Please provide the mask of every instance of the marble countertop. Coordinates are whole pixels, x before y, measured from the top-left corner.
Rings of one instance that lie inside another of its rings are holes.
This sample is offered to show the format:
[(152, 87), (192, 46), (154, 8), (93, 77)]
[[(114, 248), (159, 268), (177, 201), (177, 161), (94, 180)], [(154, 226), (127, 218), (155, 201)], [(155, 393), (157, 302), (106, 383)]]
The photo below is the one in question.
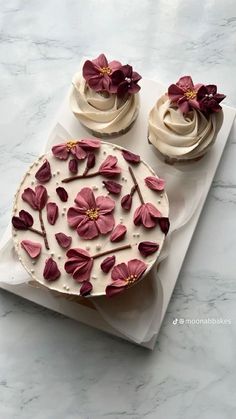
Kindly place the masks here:
[[(186, 258), (156, 346), (152, 352), (112, 337), (30, 303), (0, 289), (0, 417), (4, 419), (55, 419), (118, 419), (127, 417), (133, 419), (236, 419), (236, 365), (235, 361), (236, 345), (235, 263), (236, 231), (235, 211), (236, 201), (236, 128), (231, 134)], [(2, 234), (9, 219), (13, 195), (23, 173), (40, 151), (47, 137), (49, 128), (82, 56), (95, 56), (102, 51), (122, 61), (129, 61), (145, 77), (157, 79), (168, 85), (184, 74), (191, 74), (196, 81), (215, 82), (227, 96), (226, 104), (236, 106), (236, 4), (234, 0), (217, 1), (209, 0), (142, 0), (138, 1), (52, 0), (12, 0), (1, 4), (0, 70), (1, 74), (0, 105), (1, 123), (0, 152), (0, 191), (0, 233)], [(194, 319), (204, 318), (228, 320), (228, 324), (209, 325), (173, 324), (175, 319)]]

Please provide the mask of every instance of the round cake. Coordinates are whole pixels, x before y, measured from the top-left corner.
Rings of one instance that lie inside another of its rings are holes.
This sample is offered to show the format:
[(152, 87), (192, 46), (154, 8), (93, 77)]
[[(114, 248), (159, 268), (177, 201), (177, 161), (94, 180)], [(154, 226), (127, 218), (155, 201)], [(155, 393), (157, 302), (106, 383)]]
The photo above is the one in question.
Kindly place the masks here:
[(172, 84), (168, 90), (168, 94), (164, 94), (159, 98), (149, 114), (148, 139), (164, 157), (166, 161), (170, 163), (181, 162), (188, 162), (198, 160), (213, 146), (223, 122), (223, 111), (219, 104), (225, 97), (225, 95), (219, 94), (215, 85), (208, 85), (198, 84), (194, 85), (190, 76), (183, 76), (176, 84)]
[(164, 190), (164, 180), (157, 177), (153, 170), (137, 155), (115, 145), (102, 142), (97, 139), (77, 139), (53, 146), (51, 151), (41, 157), (32, 164), (22, 181), (16, 195), (12, 217), (14, 245), (20, 261), (33, 279), (51, 290), (71, 295), (90, 296), (106, 295), (110, 297), (124, 291), (134, 284), (150, 270), (159, 256), (164, 240), (169, 228), (169, 208), (167, 196)]
[(139, 110), (139, 93), (140, 87), (137, 82), (142, 78), (130, 65), (123, 65), (118, 61), (108, 61), (104, 54), (102, 54), (94, 60), (87, 60), (84, 64), (81, 72), (75, 74), (72, 81), (72, 88), (70, 96), (70, 106), (72, 111), (77, 118), (93, 135), (104, 138), (109, 137), (119, 136), (127, 132), (131, 127), (137, 118)]

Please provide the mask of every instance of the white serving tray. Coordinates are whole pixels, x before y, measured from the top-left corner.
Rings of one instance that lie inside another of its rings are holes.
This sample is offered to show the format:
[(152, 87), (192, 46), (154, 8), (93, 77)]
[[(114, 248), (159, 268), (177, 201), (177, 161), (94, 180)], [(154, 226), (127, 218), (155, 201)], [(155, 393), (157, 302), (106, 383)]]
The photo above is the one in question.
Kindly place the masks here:
[[(208, 174), (204, 178), (201, 197), (193, 215), (184, 227), (175, 232), (171, 237), (171, 250), (167, 258), (160, 264), (158, 273), (161, 283), (161, 291), (162, 297), (160, 301), (160, 313), (157, 319), (156, 328), (157, 332), (150, 341), (142, 342), (142, 346), (152, 349), (155, 344), (158, 332), (162, 323), (183, 262), (195, 229), (214, 176), (234, 121), (236, 111), (235, 109), (224, 106), (224, 122), (213, 149), (202, 160), (201, 166), (199, 166), (199, 179), (202, 173)], [(32, 287), (28, 285), (8, 285), (4, 283), (0, 283), (2, 288), (14, 293), (36, 303), (65, 315), (71, 318), (120, 337), (127, 338), (120, 333), (105, 321), (97, 310), (65, 299), (56, 297), (52, 294), (42, 289)], [(143, 79), (141, 93), (141, 104), (140, 113), (136, 122), (130, 131), (123, 136), (111, 140), (111, 142), (116, 143), (129, 149), (139, 154), (157, 171), (158, 175), (165, 178), (164, 170), (160, 173), (157, 156), (147, 141), (147, 121), (149, 112), (156, 100), (166, 89), (160, 84), (154, 81)], [(80, 124), (69, 109), (68, 102), (69, 94), (58, 113), (54, 126), (58, 123), (62, 125), (74, 138), (84, 137), (88, 137), (88, 133)], [(194, 166), (198, 171), (198, 162)]]

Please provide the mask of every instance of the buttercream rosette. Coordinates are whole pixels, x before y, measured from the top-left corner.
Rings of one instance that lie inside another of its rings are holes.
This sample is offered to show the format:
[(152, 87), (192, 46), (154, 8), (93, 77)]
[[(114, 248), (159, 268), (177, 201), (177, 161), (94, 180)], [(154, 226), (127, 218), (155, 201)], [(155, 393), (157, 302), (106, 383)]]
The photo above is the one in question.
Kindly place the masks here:
[(216, 139), (223, 122), (223, 110), (219, 104), (226, 96), (218, 94), (216, 86), (212, 85), (193, 84), (191, 77), (184, 75), (175, 85), (171, 85), (168, 90), (168, 94), (164, 94), (159, 98), (150, 112), (148, 126), (148, 139), (166, 159), (168, 163), (195, 161), (199, 160), (213, 145)]
[(123, 65), (117, 61), (108, 62), (104, 54), (101, 54), (96, 60), (88, 60), (84, 63), (82, 71), (75, 74), (72, 81), (72, 88), (70, 98), (70, 106), (72, 111), (81, 123), (94, 135), (98, 137), (111, 137), (121, 135), (127, 132), (131, 127), (137, 118), (139, 110), (139, 93), (140, 87), (137, 82), (142, 78), (139, 74), (135, 72), (131, 66), (127, 65)]

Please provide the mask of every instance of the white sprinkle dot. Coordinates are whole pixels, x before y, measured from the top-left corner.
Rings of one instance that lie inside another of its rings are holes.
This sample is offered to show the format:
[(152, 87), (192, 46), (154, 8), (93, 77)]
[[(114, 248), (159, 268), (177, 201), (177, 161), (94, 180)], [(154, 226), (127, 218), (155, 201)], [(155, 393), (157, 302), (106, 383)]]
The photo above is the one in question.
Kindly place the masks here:
[(57, 172), (58, 176), (60, 173), (59, 169)]
[(69, 285), (68, 287), (67, 285), (66, 290), (69, 291), (70, 289)]
[(56, 185), (59, 185), (59, 182), (56, 182)]
[(97, 250), (100, 250), (101, 249), (101, 245), (99, 244), (97, 244), (96, 247)]
[(65, 212), (67, 208), (65, 207), (63, 207), (63, 209)]
[(158, 201), (159, 205), (161, 202), (159, 199)]
[(104, 149), (103, 153), (105, 156), (107, 154), (105, 150)]
[(66, 289), (67, 285), (66, 287), (66, 284), (63, 284), (63, 288)]
[(93, 185), (92, 189), (96, 191), (97, 189), (98, 191), (98, 187), (95, 185)]
[(86, 246), (86, 250), (90, 250), (90, 246)]
[(163, 194), (161, 194), (160, 196), (162, 199), (163, 195)]
[(32, 260), (32, 265), (35, 265), (36, 261), (34, 260)]
[(54, 254), (52, 251), (50, 254), (53, 258)]
[(57, 176), (56, 175), (56, 173), (53, 173), (53, 177)]
[(58, 259), (60, 260), (61, 259), (61, 255), (58, 255)]
[(94, 275), (93, 274), (92, 279), (96, 279), (98, 278)]
[(35, 182), (33, 181), (31, 181), (31, 185), (34, 185)]
[(124, 181), (125, 179), (125, 177), (123, 175), (121, 179)]
[(34, 269), (31, 269), (31, 273), (34, 273)]
[(141, 236), (139, 235), (141, 234), (137, 233), (137, 237)]
[(22, 259), (23, 258), (19, 257), (19, 261), (22, 261)]
[(62, 212), (62, 216), (65, 216), (65, 214), (66, 213)]
[(35, 166), (38, 166), (39, 163), (37, 162), (35, 162)]

